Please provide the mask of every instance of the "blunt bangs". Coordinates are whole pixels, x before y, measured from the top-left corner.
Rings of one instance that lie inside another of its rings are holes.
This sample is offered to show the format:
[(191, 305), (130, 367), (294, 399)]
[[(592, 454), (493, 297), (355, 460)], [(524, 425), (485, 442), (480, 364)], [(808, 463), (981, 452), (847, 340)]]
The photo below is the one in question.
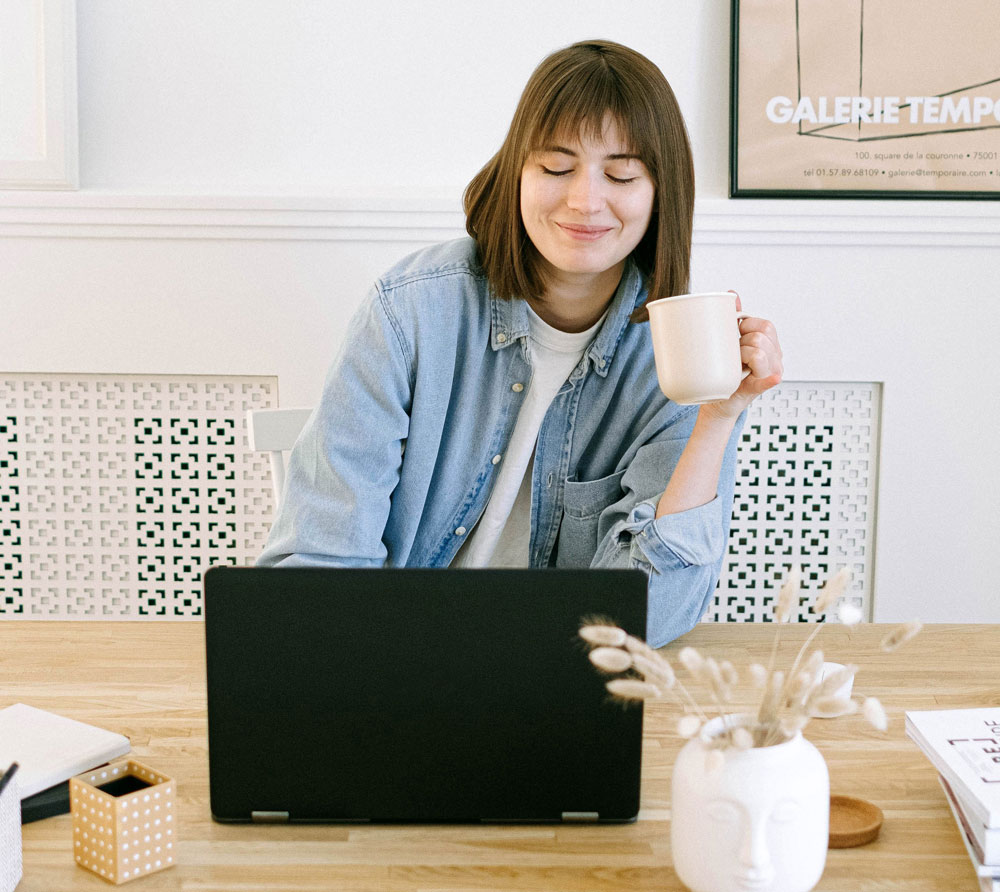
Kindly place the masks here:
[(533, 151), (576, 138), (599, 142), (604, 140), (607, 122), (611, 120), (615, 123), (625, 148), (629, 153), (638, 155), (655, 179), (656, 151), (649, 138), (652, 128), (652, 117), (642, 97), (627, 96), (626, 86), (605, 63), (573, 72), (562, 87), (551, 98), (551, 104), (540, 114), (533, 133), (527, 135), (525, 156)]

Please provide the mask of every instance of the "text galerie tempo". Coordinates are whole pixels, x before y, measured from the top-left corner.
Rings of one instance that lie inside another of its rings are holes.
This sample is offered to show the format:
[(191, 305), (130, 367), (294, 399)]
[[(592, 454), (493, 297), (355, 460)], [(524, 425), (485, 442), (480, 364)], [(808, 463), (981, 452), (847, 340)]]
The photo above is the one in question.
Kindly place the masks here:
[(766, 111), (767, 119), (777, 124), (806, 122), (812, 124), (884, 123), (893, 124), (904, 122), (930, 124), (980, 124), (991, 119), (1000, 122), (1000, 99), (982, 96), (957, 98), (953, 96), (933, 97), (880, 97), (850, 96), (810, 98), (805, 96), (796, 101), (784, 96), (774, 96), (767, 102)]

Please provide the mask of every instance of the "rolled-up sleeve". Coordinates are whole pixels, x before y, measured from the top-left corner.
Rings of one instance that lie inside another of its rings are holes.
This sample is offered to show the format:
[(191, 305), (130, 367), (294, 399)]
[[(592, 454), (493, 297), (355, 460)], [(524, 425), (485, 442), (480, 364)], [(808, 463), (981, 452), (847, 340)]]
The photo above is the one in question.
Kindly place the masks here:
[(688, 440), (674, 435), (640, 447), (621, 479), (621, 498), (603, 511), (598, 528), (598, 545), (591, 567), (639, 568), (650, 576), (646, 640), (653, 646), (659, 647), (690, 630), (706, 612), (713, 597), (727, 547), (735, 486), (737, 449), (746, 413), (739, 418), (725, 450), (716, 498), (707, 503), (684, 511), (655, 518), (657, 502)]

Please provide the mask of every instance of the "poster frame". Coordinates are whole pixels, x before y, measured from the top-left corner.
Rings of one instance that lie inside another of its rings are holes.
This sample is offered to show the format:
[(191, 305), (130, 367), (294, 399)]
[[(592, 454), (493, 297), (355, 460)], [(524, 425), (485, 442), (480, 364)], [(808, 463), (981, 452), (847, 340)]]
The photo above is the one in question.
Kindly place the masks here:
[[(739, 178), (739, 159), (741, 147), (745, 148), (746, 144), (739, 130), (740, 69), (739, 50), (741, 31), (749, 28), (741, 17), (741, 0), (731, 0), (730, 59), (730, 103), (729, 198), (819, 199), (932, 200), (1000, 200), (1000, 175), (995, 189), (980, 190), (926, 189), (921, 190), (885, 188), (885, 182), (879, 177), (881, 185), (870, 188), (835, 188), (827, 187), (811, 189), (754, 187), (741, 185)], [(800, 0), (795, 0), (797, 10)], [(1000, 123), (995, 128), (1000, 132)], [(995, 162), (1000, 165), (1000, 158)]]

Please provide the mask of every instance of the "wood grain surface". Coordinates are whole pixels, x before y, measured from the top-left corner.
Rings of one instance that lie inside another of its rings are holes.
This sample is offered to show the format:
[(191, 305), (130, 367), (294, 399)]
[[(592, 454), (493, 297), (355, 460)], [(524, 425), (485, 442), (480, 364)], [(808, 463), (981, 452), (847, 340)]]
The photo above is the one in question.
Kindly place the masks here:
[[(681, 743), (672, 732), (679, 713), (669, 702), (647, 705), (643, 759), (642, 810), (636, 824), (609, 826), (265, 826), (216, 824), (209, 815), (203, 627), (198, 623), (6, 622), (0, 622), (0, 707), (20, 701), (129, 735), (135, 757), (177, 779), (179, 835), (178, 866), (136, 881), (136, 888), (224, 892), (259, 890), (353, 890), (360, 892), (531, 892), (683, 889), (671, 866), (669, 835), (671, 766)], [(882, 654), (877, 645), (889, 626), (828, 626), (816, 639), (829, 660), (860, 665), (853, 692), (880, 697), (891, 719), (887, 734), (876, 733), (858, 716), (811, 722), (805, 733), (828, 761), (832, 792), (866, 798), (882, 808), (885, 818), (878, 840), (864, 847), (831, 851), (818, 889), (826, 892), (975, 891), (978, 884), (931, 764), (904, 735), (903, 710), (1000, 705), (1000, 625), (931, 625), (896, 654)], [(24, 878), (17, 892), (45, 892), (110, 888), (105, 881), (74, 865), (70, 819), (68, 814), (24, 826)], [(750, 661), (766, 662), (776, 630), (771, 624), (703, 624), (663, 652), (692, 644), (743, 669)], [(811, 625), (782, 626), (779, 660), (788, 664)]]

